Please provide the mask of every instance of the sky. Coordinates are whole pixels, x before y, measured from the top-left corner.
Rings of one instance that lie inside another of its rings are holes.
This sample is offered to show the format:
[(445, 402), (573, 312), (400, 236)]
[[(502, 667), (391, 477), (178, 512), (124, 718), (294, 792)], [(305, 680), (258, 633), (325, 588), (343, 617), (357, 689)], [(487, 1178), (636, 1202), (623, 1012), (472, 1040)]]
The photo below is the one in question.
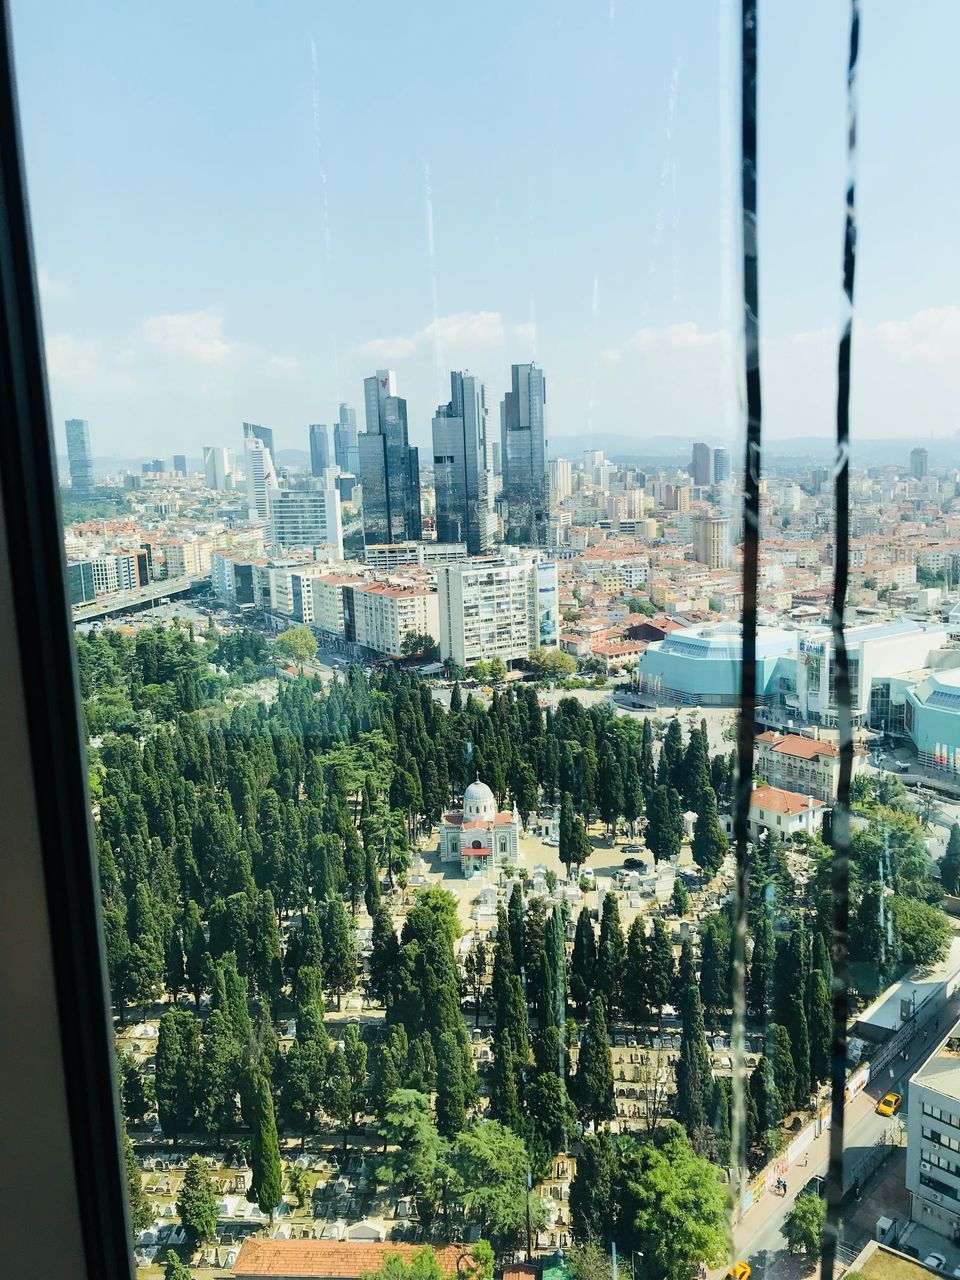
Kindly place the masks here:
[[(602, 435), (690, 437), (734, 444), (739, 430), (738, 6), (733, 0), (533, 0), (482, 4), (220, 0), (164, 0), (164, 4), (13, 0), (16, 63), (54, 420), (88, 418), (95, 456), (199, 453), (202, 443), (239, 447), (243, 419), (274, 426), (279, 448), (306, 448), (308, 423), (334, 421), (340, 400), (362, 407), (362, 378), (383, 366), (396, 369), (414, 444), (427, 445), (435, 406), (449, 397), (449, 369), (467, 367), (487, 381), (495, 406), (509, 385), (511, 363), (536, 359), (547, 375), (550, 452), (570, 455)], [(960, 7), (951, 0), (864, 0), (859, 92), (857, 313), (852, 424), (855, 439), (953, 437), (960, 394), (960, 150), (955, 52), (960, 42)], [(830, 436), (833, 426), (845, 177), (847, 6), (842, 0), (760, 1), (759, 216), (765, 431), (769, 440)]]

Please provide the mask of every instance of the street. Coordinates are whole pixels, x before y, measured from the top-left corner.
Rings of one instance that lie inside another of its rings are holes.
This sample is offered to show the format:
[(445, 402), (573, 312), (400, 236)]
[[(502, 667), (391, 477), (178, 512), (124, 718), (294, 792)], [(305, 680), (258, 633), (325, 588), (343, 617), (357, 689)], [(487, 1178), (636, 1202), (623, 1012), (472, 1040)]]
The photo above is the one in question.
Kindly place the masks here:
[[(875, 1113), (876, 1104), (887, 1091), (894, 1090), (904, 1095), (904, 1105), (897, 1118), (905, 1123), (910, 1100), (907, 1085), (909, 1078), (933, 1052), (951, 1019), (957, 1017), (957, 1003), (953, 999), (941, 1001), (925, 1022), (918, 1025), (905, 1062), (897, 1058), (847, 1106), (845, 1128), (845, 1189), (848, 1184), (846, 1172), (854, 1169), (891, 1125), (891, 1119)], [(796, 1163), (784, 1174), (788, 1192), (782, 1198), (768, 1192), (744, 1216), (734, 1229), (734, 1259), (744, 1259), (752, 1263), (754, 1280), (776, 1280), (784, 1275), (788, 1255), (782, 1229), (784, 1221), (802, 1187), (815, 1175), (827, 1175), (830, 1133), (827, 1128), (809, 1145), (807, 1164)], [(724, 1276), (723, 1267), (712, 1275)], [(923, 1032), (926, 1025), (930, 1030), (925, 1039)], [(884, 1207), (878, 1204), (878, 1217)]]

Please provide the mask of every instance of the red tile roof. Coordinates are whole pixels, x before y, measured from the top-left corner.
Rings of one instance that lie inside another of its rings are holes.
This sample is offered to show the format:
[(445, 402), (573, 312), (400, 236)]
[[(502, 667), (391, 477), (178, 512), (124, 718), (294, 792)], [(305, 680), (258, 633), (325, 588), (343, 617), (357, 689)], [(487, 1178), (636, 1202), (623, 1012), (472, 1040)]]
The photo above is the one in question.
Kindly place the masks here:
[(757, 741), (769, 744), (778, 753), (805, 759), (815, 759), (822, 756), (831, 757), (839, 757), (839, 748), (835, 744), (794, 734), (783, 735), (772, 730), (758, 735)]
[(789, 816), (794, 816), (811, 808), (816, 809), (824, 807), (822, 801), (801, 794), (775, 787), (760, 787), (753, 790), (751, 800), (751, 808), (760, 808)]
[[(362, 1275), (379, 1271), (389, 1255), (398, 1254), (408, 1263), (419, 1247), (410, 1244), (315, 1240), (267, 1240), (247, 1238), (242, 1245), (233, 1268), (233, 1276), (247, 1280), (311, 1280), (358, 1280)], [(444, 1274), (449, 1277), (457, 1275), (457, 1260), (462, 1251), (458, 1246), (442, 1246), (434, 1250)]]

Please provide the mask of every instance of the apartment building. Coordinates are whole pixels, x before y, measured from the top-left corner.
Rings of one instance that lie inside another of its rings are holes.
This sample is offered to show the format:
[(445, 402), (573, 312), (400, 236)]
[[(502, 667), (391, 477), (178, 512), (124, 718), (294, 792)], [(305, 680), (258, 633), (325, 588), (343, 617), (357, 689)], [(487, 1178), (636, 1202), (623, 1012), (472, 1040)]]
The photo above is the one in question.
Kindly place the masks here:
[(403, 639), (410, 632), (428, 635), (437, 641), (440, 633), (437, 592), (426, 586), (370, 582), (362, 585), (343, 587), (344, 638), (348, 641), (393, 657), (401, 656)]
[[(840, 751), (836, 744), (805, 736), (767, 731), (756, 738), (756, 772), (773, 787), (800, 792), (828, 804), (836, 803), (840, 765)], [(854, 751), (853, 777), (865, 769), (866, 752), (859, 748)]]
[(497, 657), (507, 663), (526, 658), (539, 647), (555, 647), (559, 641), (559, 599), (556, 565), (533, 554), (478, 560), (442, 567), (439, 574), (441, 656), (465, 667)]
[(389, 571), (409, 567), (426, 567), (465, 560), (468, 555), (466, 543), (437, 543), (408, 541), (389, 544), (367, 545), (363, 551), (363, 563), (370, 568)]
[(911, 1220), (948, 1239), (955, 1240), (960, 1236), (960, 1024), (957, 1024), (919, 1070), (910, 1078), (906, 1170), (906, 1186), (911, 1195)]

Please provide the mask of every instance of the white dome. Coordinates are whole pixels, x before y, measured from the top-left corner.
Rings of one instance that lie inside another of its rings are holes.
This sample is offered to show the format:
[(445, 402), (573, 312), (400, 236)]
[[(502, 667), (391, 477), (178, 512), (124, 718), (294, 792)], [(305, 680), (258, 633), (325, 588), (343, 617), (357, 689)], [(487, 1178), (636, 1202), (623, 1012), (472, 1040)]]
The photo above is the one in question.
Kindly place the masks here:
[(490, 820), (496, 815), (496, 803), (494, 795), (488, 785), (478, 779), (468, 785), (464, 792), (463, 799), (463, 812), (465, 820)]
[(495, 800), (493, 793), (487, 784), (478, 779), (468, 785), (464, 792), (463, 799), (465, 805), (469, 803), (486, 803), (493, 804)]

